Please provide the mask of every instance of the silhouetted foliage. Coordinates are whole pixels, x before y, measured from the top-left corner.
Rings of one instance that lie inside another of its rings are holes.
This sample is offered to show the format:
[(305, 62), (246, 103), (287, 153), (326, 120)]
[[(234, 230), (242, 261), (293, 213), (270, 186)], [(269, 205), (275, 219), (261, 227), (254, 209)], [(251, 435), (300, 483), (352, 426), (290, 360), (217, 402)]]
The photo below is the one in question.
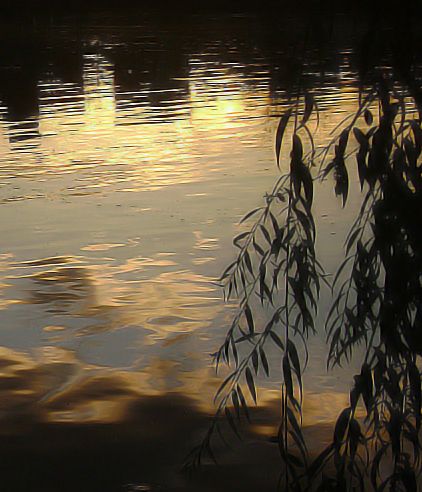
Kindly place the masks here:
[[(271, 369), (266, 353), (269, 342), (279, 347), (282, 372), (282, 415), (278, 435), (278, 443), (283, 465), (280, 485), (289, 490), (395, 490), (414, 491), (421, 471), (421, 446), (420, 437), (422, 397), (420, 359), (422, 351), (422, 112), (420, 83), (408, 58), (394, 65), (397, 71), (382, 68), (369, 72), (366, 56), (358, 109), (337, 127), (329, 144), (321, 149), (315, 141), (318, 124), (317, 102), (309, 91), (301, 94), (280, 119), (275, 139), (276, 162), (279, 166), (287, 135), (291, 136), (289, 173), (280, 177), (262, 207), (252, 210), (241, 221), (246, 229), (232, 241), (239, 250), (236, 260), (227, 267), (220, 279), (227, 299), (237, 296), (239, 306), (223, 344), (215, 354), (216, 368), (222, 361), (233, 368), (216, 393), (217, 411), (205, 439), (189, 458), (187, 467), (197, 466), (205, 456), (213, 458), (212, 441), (224, 415), (235, 434), (239, 434), (239, 422), (242, 411), (249, 419), (246, 393), (256, 403), (258, 396), (256, 380), (259, 371), (268, 377)], [(357, 166), (362, 195), (361, 208), (348, 234), (345, 245), (345, 256), (330, 284), (332, 303), (326, 318), (328, 350), (327, 366), (332, 369), (349, 360), (357, 346), (365, 346), (360, 372), (355, 375), (348, 406), (340, 414), (334, 426), (332, 442), (313, 459), (309, 455), (301, 428), (303, 387), (302, 375), (308, 361), (298, 356), (297, 340), (301, 339), (306, 352), (307, 339), (316, 331), (315, 321), (321, 284), (328, 281), (315, 252), (316, 230), (312, 210), (315, 181), (334, 178), (334, 189), (344, 207), (348, 198), (350, 168)], [(259, 310), (265, 310), (268, 322), (261, 324)]]

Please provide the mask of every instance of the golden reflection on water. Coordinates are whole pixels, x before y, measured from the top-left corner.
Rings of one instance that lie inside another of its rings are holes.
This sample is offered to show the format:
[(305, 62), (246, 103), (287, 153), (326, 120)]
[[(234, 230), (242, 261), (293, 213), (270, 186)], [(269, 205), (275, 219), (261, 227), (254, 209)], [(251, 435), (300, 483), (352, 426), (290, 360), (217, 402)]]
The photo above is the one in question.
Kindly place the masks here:
[[(41, 305), (46, 312), (57, 315), (74, 317), (86, 320), (99, 319), (97, 323), (90, 322), (78, 328), (77, 332), (71, 335), (93, 333), (123, 328), (127, 326), (137, 326), (148, 331), (149, 343), (164, 340), (173, 333), (191, 333), (197, 328), (206, 328), (223, 308), (215, 287), (210, 283), (212, 279), (186, 271), (168, 271), (153, 275), (149, 270), (178, 266), (175, 262), (166, 258), (130, 258), (121, 264), (113, 265), (106, 257), (100, 265), (89, 264), (86, 257), (59, 259), (64, 264), (51, 268), (51, 262), (54, 266), (55, 258), (46, 259), (42, 262), (28, 262), (8, 266), (16, 273), (5, 275), (4, 291), (9, 288), (13, 294), (16, 290), (11, 287), (15, 281), (24, 285), (19, 298), (7, 299), (8, 295), (5, 291), (4, 310), (11, 302), (32, 305)], [(148, 272), (146, 280), (137, 279), (130, 281), (124, 276), (128, 274), (141, 276)], [(60, 331), (49, 324), (44, 331)], [(40, 270), (42, 264), (48, 268)]]
[[(156, 357), (141, 371), (113, 370), (80, 362), (74, 352), (53, 346), (45, 346), (31, 355), (5, 348), (0, 348), (0, 386), (5, 397), (0, 404), (2, 410), (18, 415), (27, 414), (33, 418), (57, 422), (71, 421), (86, 422), (116, 422), (123, 418), (128, 406), (145, 397), (167, 394), (201, 394), (203, 408), (209, 411), (212, 398), (221, 380), (206, 367), (201, 366), (193, 375), (179, 370), (179, 362)], [(348, 395), (343, 392), (305, 392), (304, 409), (304, 426), (309, 427), (330, 424), (336, 419), (340, 411), (347, 406)], [(269, 411), (274, 420), (263, 421), (258, 418), (254, 425), (254, 430), (268, 436), (272, 435), (279, 416), (280, 399), (278, 390), (265, 390), (260, 392), (260, 405)]]
[[(175, 267), (174, 262), (160, 259), (136, 258), (116, 266), (105, 263), (100, 266), (87, 264), (85, 258), (52, 258), (32, 262), (14, 263), (17, 275), (8, 275), (5, 280), (5, 297), (14, 281), (25, 282), (25, 297), (10, 299), (10, 303), (41, 307), (46, 314), (41, 317), (39, 327), (43, 334), (43, 346), (28, 353), (2, 348), (0, 352), (0, 386), (4, 393), (3, 405), (6, 412), (54, 422), (115, 422), (125, 418), (127, 407), (144, 397), (171, 394), (189, 395), (198, 400), (205, 411), (211, 411), (213, 397), (222, 379), (210, 369), (211, 358), (203, 358), (213, 343), (207, 331), (212, 329), (216, 319), (224, 320), (223, 327), (229, 322), (228, 312), (224, 315), (221, 300), (207, 278), (185, 271), (170, 271), (148, 276), (147, 280), (129, 282), (118, 278), (123, 274), (141, 272), (148, 268)], [(333, 421), (347, 398), (345, 393), (334, 392), (305, 395), (305, 426)], [(109, 358), (113, 359), (113, 347), (108, 343), (94, 341), (96, 336), (115, 332), (124, 339), (127, 327), (135, 332), (130, 349), (135, 352), (135, 357), (122, 363), (131, 369), (107, 368)], [(262, 406), (279, 402), (277, 392), (264, 390), (259, 394)], [(87, 362), (99, 353), (100, 364)], [(56, 320), (62, 324), (47, 324), (48, 318)], [(266, 434), (272, 429), (271, 424), (264, 424)], [(79, 338), (75, 348), (65, 348)], [(6, 302), (2, 309), (10, 307)]]
[[(0, 386), (3, 397), (0, 403), (0, 410), (9, 414), (19, 422), (19, 417), (26, 416), (29, 422), (36, 420), (59, 422), (69, 421), (86, 422), (116, 422), (123, 418), (128, 406), (147, 397), (171, 393), (184, 395), (188, 392), (192, 392), (191, 379), (184, 373), (177, 371), (178, 362), (165, 360), (158, 357), (152, 360), (150, 365), (139, 371), (110, 370), (100, 366), (86, 364), (77, 359), (74, 352), (51, 346), (45, 346), (32, 354), (16, 351), (2, 347), (0, 351)], [(193, 386), (204, 393), (204, 397), (211, 398), (217, 383), (216, 377), (207, 369), (201, 368)]]
[[(135, 92), (124, 91), (116, 84), (115, 68), (98, 42), (83, 58), (82, 85), (47, 79), (39, 81), (39, 117), (23, 122), (0, 121), (0, 179), (4, 185), (0, 199), (12, 239), (0, 256), (0, 311), (4, 328), (0, 342), (16, 348), (0, 348), (0, 386), (5, 393), (0, 408), (17, 416), (25, 415), (56, 422), (110, 422), (123, 419), (128, 405), (148, 395), (176, 393), (197, 399), (205, 410), (211, 411), (213, 395), (221, 379), (212, 372), (210, 355), (230, 322), (232, 307), (224, 307), (218, 287), (213, 282), (232, 253), (228, 246), (235, 222), (264, 195), (258, 180), (266, 169), (273, 169), (273, 130), (285, 100), (271, 97), (268, 77), (247, 78), (241, 64), (215, 63), (197, 55), (190, 57), (186, 88), (165, 89), (159, 95), (162, 100), (155, 101), (156, 91), (144, 84)], [(337, 108), (329, 113), (321, 113), (320, 133), (325, 137), (357, 103), (355, 91), (346, 81), (343, 86), (333, 87), (319, 106)], [(315, 396), (309, 393), (306, 418), (309, 424), (334, 420), (345, 399), (344, 391), (326, 391)], [(33, 218), (39, 229), (16, 226), (16, 219), (32, 212), (26, 206), (31, 199), (43, 200)], [(190, 216), (178, 216), (177, 200), (189, 201)], [(274, 387), (260, 395), (264, 404), (274, 405)], [(82, 227), (76, 240), (70, 231), (75, 222)], [(72, 211), (72, 220), (64, 218), (67, 204)], [(269, 171), (264, 177), (270, 184), (275, 171)], [(116, 203), (102, 199), (111, 192)], [(137, 214), (128, 212), (129, 202)]]
[(82, 185), (69, 187), (69, 192), (77, 196), (85, 192), (91, 193), (125, 184), (125, 191), (155, 190), (170, 185), (206, 180), (213, 167), (210, 157), (224, 153), (231, 144), (226, 141), (242, 140), (253, 134), (254, 122), (245, 120), (251, 116), (258, 119), (267, 115), (270, 102), (269, 88), (259, 88), (260, 105), (251, 105), (258, 95), (244, 80), (240, 70), (234, 73), (230, 67), (213, 68), (192, 63), (188, 81), (188, 96), (176, 89), (171, 99), (160, 107), (149, 101), (152, 94), (150, 88), (140, 86), (138, 93), (120, 92), (114, 81), (114, 67), (102, 53), (84, 55), (82, 90), (75, 84), (64, 84), (57, 80), (40, 82), (40, 117), (37, 126), (37, 138), (20, 138), (18, 144), (10, 143), (13, 128), (2, 121), (3, 138), (0, 143), (0, 151), (8, 160), (7, 175), (30, 177), (53, 173), (57, 175), (81, 174)]
[(84, 124), (84, 130), (89, 133), (104, 132), (112, 128), (115, 124), (116, 108), (114, 76), (112, 67), (102, 55), (86, 55), (83, 73)]

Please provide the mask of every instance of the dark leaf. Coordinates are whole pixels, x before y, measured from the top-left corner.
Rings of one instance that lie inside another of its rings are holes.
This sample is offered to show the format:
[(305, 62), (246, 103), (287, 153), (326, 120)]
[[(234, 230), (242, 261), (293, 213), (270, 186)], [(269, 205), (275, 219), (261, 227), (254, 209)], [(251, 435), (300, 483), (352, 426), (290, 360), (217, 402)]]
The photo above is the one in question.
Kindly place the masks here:
[(274, 342), (280, 349), (284, 351), (284, 345), (280, 338), (279, 337), (275, 332), (271, 331), (269, 332), (270, 336)]
[(355, 242), (359, 234), (362, 230), (362, 227), (357, 227), (348, 238), (347, 240), (346, 247), (346, 254), (348, 254), (351, 248)]
[[(338, 279), (339, 279), (342, 272), (348, 263), (353, 257), (355, 256), (351, 255), (344, 260), (338, 269), (336, 273), (335, 277), (333, 281), (333, 288), (337, 283)], [(332, 314), (332, 311), (330, 311), (330, 314)]]
[(253, 399), (255, 403), (257, 402), (256, 397), (256, 391), (253, 376), (251, 371), (249, 367), (247, 367), (245, 373), (246, 381), (250, 392)]
[(419, 156), (421, 152), (422, 146), (422, 130), (420, 126), (416, 120), (412, 120), (411, 123), (412, 130), (414, 135), (415, 147), (417, 156)]
[(294, 369), (296, 373), (300, 388), (301, 393), (302, 393), (302, 389), (301, 368), (299, 358), (296, 348), (294, 344), (291, 340), (287, 340), (287, 350)]
[(229, 265), (228, 266), (224, 271), (222, 275), (220, 276), (219, 280), (222, 280), (228, 276), (230, 272), (234, 267), (237, 263), (236, 260)]
[(372, 113), (368, 108), (364, 113), (364, 117), (365, 121), (368, 126), (372, 124), (373, 122), (373, 117)]
[(298, 457), (293, 454), (288, 452), (286, 455), (288, 461), (296, 467), (304, 467), (304, 462)]
[(297, 134), (293, 134), (293, 145), (291, 153), (292, 160), (301, 161), (303, 156), (303, 147), (302, 142), (300, 138)]
[(261, 346), (260, 348), (260, 355), (263, 367), (265, 372), (268, 377), (269, 375), (269, 366), (268, 361), (264, 350)]
[(250, 419), (249, 411), (246, 400), (244, 396), (241, 388), (240, 385), (237, 385), (236, 388), (240, 403), (241, 403), (243, 410), (248, 421), (248, 422), (252, 421)]
[(377, 481), (377, 477), (379, 473), (379, 469), (381, 461), (383, 457), (384, 456), (388, 446), (387, 445), (383, 445), (376, 453), (372, 461), (371, 466), (371, 474), (370, 472), (371, 480), (372, 484), (375, 490), (378, 490)]
[(230, 410), (226, 407), (225, 410), (225, 415), (228, 422), (233, 431), (240, 440), (241, 438), (235, 423), (231, 414)]
[(261, 303), (263, 303), (264, 299), (264, 293), (267, 293), (266, 284), (265, 280), (266, 278), (266, 267), (264, 263), (262, 263), (260, 269), (259, 285), (260, 287), (260, 295)]
[(301, 180), (304, 188), (306, 200), (310, 208), (312, 206), (313, 200), (313, 182), (311, 174), (308, 168), (303, 164), (302, 165)]
[(269, 244), (270, 245), (272, 244), (272, 240), (270, 235), (267, 229), (262, 225), (260, 225), (260, 230), (261, 228), (262, 233), (266, 240)]
[(253, 334), (255, 330), (254, 326), (254, 322), (253, 318), (252, 313), (248, 304), (245, 305), (245, 310), (244, 310), (250, 334)]
[(340, 135), (338, 148), (336, 154), (336, 156), (343, 157), (346, 149), (349, 135), (349, 130), (345, 128)]
[(235, 362), (236, 367), (237, 367), (239, 362), (238, 353), (235, 340), (232, 337), (230, 338), (232, 351)]
[(209, 456), (214, 463), (215, 464), (217, 465), (218, 463), (212, 450), (210, 442), (208, 441), (206, 446), (206, 450)]
[(270, 212), (270, 217), (276, 237), (279, 237), (281, 233), (281, 231), (278, 223), (277, 220), (274, 215)]
[(336, 183), (335, 188), (335, 192), (337, 196), (341, 195), (343, 200), (343, 207), (344, 207), (347, 199), (349, 186), (348, 173), (343, 159), (337, 159), (337, 163), (335, 169), (335, 179)]
[(367, 175), (366, 154), (359, 152), (356, 157), (357, 162), (359, 179), (360, 183), (361, 191), (363, 190), (363, 186), (367, 176)]
[(254, 249), (262, 256), (264, 256), (265, 253), (261, 246), (255, 241), (255, 239), (254, 238), (253, 243)]
[(238, 394), (236, 390), (233, 390), (231, 394), (233, 406), (235, 410), (236, 416), (239, 421), (240, 418), (240, 407)]
[(368, 141), (367, 137), (359, 128), (355, 127), (353, 130), (354, 135), (361, 148), (363, 147), (366, 148), (368, 147)]
[(291, 109), (289, 109), (282, 117), (279, 122), (279, 123), (276, 134), (276, 139), (275, 146), (276, 152), (277, 166), (279, 167), (280, 154), (283, 137), (286, 128), (291, 114)]
[(417, 492), (417, 482), (415, 473), (413, 469), (412, 469), (408, 466), (407, 466), (401, 471), (400, 476), (401, 481), (405, 488), (406, 492)]
[(421, 417), (422, 394), (421, 389), (421, 375), (415, 363), (411, 363), (413, 364), (409, 364), (409, 379), (415, 414), (416, 420), (419, 428)]
[(255, 373), (256, 374), (258, 374), (258, 369), (259, 365), (258, 356), (256, 349), (252, 352), (252, 362)]
[(227, 385), (230, 381), (232, 381), (235, 375), (234, 373), (231, 373), (223, 382), (220, 386), (214, 398), (215, 401)]
[(243, 239), (247, 237), (250, 233), (250, 231), (246, 231), (248, 232), (244, 232), (236, 236), (233, 240), (233, 244), (238, 247), (240, 247), (239, 242)]
[(342, 411), (336, 422), (333, 441), (336, 446), (340, 446), (340, 445), (343, 440), (346, 430), (348, 426), (351, 412), (351, 406)]
[(304, 114), (301, 122), (300, 125), (301, 126), (305, 125), (309, 119), (312, 113), (314, 106), (314, 99), (312, 94), (307, 92), (305, 95), (305, 105)]
[(311, 479), (319, 470), (330, 456), (334, 450), (334, 446), (335, 445), (331, 444), (325, 448), (315, 459), (311, 464), (308, 469), (308, 474)]
[(254, 209), (246, 214), (239, 222), (240, 224), (246, 221), (255, 214), (263, 208), (260, 207), (255, 209)]
[(282, 366), (283, 366), (283, 372), (284, 380), (286, 388), (287, 395), (288, 395), (290, 399), (294, 399), (293, 387), (293, 383), (292, 379), (291, 370), (289, 359), (287, 353), (284, 354)]
[(253, 269), (252, 264), (249, 253), (250, 252), (246, 251), (244, 257), (245, 263), (251, 275), (253, 274)]
[(291, 409), (290, 407), (286, 407), (288, 419), (289, 421), (293, 430), (292, 436), (294, 434), (296, 443), (301, 451), (302, 452), (306, 453), (306, 446), (302, 432), (298, 422), (294, 413)]

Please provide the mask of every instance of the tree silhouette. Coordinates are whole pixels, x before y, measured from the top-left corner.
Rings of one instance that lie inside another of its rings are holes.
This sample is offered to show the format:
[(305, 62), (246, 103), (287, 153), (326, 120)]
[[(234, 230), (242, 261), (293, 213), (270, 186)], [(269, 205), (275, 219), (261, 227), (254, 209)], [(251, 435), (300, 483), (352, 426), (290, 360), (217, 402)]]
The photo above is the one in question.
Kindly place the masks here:
[[(400, 15), (392, 31), (398, 34), (397, 43), (383, 36), (379, 18), (363, 38), (360, 62), (361, 84), (358, 109), (342, 121), (327, 146), (320, 148), (317, 141), (318, 104), (310, 91), (302, 91), (280, 119), (275, 139), (276, 165), (285, 149), (287, 135), (291, 135), (289, 173), (279, 178), (262, 206), (249, 212), (241, 221), (246, 229), (232, 241), (239, 250), (236, 260), (227, 267), (220, 279), (227, 299), (238, 297), (238, 309), (222, 345), (215, 354), (216, 367), (222, 362), (233, 368), (216, 393), (217, 411), (203, 442), (193, 450), (186, 463), (187, 468), (196, 467), (205, 455), (214, 459), (212, 443), (224, 417), (236, 434), (242, 412), (249, 418), (246, 392), (257, 402), (256, 378), (259, 369), (268, 376), (271, 368), (266, 353), (270, 343), (279, 347), (282, 372), (282, 415), (278, 435), (282, 467), (280, 486), (286, 490), (393, 490), (415, 490), (421, 469), (419, 436), (421, 423), (422, 285), (422, 95), (413, 42), (405, 30), (410, 18)], [(310, 458), (302, 431), (302, 376), (307, 364), (307, 339), (316, 332), (315, 321), (321, 284), (327, 280), (315, 250), (316, 228), (312, 213), (314, 182), (334, 177), (334, 191), (344, 207), (348, 197), (350, 168), (357, 165), (362, 195), (360, 210), (347, 236), (344, 257), (331, 284), (332, 304), (326, 315), (328, 351), (327, 365), (332, 369), (350, 359), (357, 346), (365, 346), (360, 372), (355, 375), (348, 406), (341, 412), (334, 426), (332, 442), (315, 457)], [(296, 343), (302, 339), (306, 354), (302, 361)], [(263, 309), (269, 321), (261, 325), (258, 320)], [(364, 407), (363, 416), (357, 409)]]

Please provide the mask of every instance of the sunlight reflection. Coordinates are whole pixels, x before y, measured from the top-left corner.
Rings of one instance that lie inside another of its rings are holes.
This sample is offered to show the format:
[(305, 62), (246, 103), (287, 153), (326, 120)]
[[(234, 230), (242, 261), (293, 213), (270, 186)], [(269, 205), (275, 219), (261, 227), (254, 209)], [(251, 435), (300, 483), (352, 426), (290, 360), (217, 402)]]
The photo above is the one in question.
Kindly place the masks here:
[[(5, 218), (7, 253), (0, 255), (0, 313), (2, 317), (2, 343), (15, 349), (0, 348), (0, 384), (5, 393), (0, 408), (9, 414), (34, 415), (51, 422), (112, 422), (123, 418), (128, 407), (142, 398), (169, 394), (190, 395), (206, 413), (212, 411), (212, 399), (222, 379), (213, 372), (210, 353), (230, 322), (232, 306), (223, 306), (219, 287), (213, 283), (224, 263), (232, 254), (229, 245), (235, 221), (266, 192), (259, 184), (270, 182), (277, 171), (273, 165), (273, 143), (275, 126), (288, 101), (285, 93), (274, 93), (268, 69), (259, 61), (250, 67), (205, 53), (183, 55), (184, 74), (163, 72), (165, 66), (150, 68), (137, 59), (135, 83), (127, 88), (119, 61), (113, 42), (107, 45), (97, 38), (86, 40), (87, 51), (81, 55), (81, 80), (69, 82), (46, 71), (37, 82), (39, 115), (11, 122), (3, 111), (0, 126), (0, 201)], [(325, 87), (320, 99), (320, 133), (328, 140), (331, 131), (357, 104), (356, 91), (345, 72), (340, 84)], [(305, 425), (332, 422), (344, 404), (346, 394), (328, 388), (323, 394), (306, 393)], [(262, 391), (261, 402), (278, 416), (278, 397), (274, 385)], [(269, 433), (269, 427), (261, 422), (260, 432)], [(317, 369), (322, 373), (325, 367), (321, 356)], [(327, 115), (324, 108), (334, 109)]]
[(114, 74), (112, 68), (107, 61), (101, 54), (85, 55), (85, 64), (83, 72), (84, 76), (83, 82), (84, 96), (84, 106), (85, 128), (88, 132), (106, 131), (114, 126), (116, 105), (115, 100)]
[[(165, 360), (160, 357), (153, 358), (148, 365), (141, 370), (108, 370), (103, 367), (84, 363), (77, 358), (74, 352), (57, 347), (47, 346), (30, 355), (26, 353), (0, 347), (0, 386), (5, 396), (0, 403), (0, 408), (5, 415), (14, 413), (36, 416), (52, 422), (95, 422), (110, 423), (124, 420), (129, 406), (147, 397), (172, 394), (189, 395), (195, 399), (204, 412), (213, 412), (212, 398), (221, 381), (210, 368), (200, 367), (197, 371), (188, 373), (180, 370), (180, 362)], [(344, 393), (332, 392), (319, 393), (305, 392), (304, 427), (332, 425), (347, 402), (347, 397)], [(274, 434), (280, 415), (280, 397), (275, 390), (267, 390), (260, 393), (260, 407), (255, 410), (251, 407), (251, 411), (256, 412), (252, 428), (256, 432), (269, 437)]]
[[(30, 305), (37, 306), (51, 322), (41, 327), (46, 335), (54, 335), (56, 342), (65, 341), (71, 336), (92, 335), (136, 326), (145, 336), (144, 344), (160, 343), (173, 334), (190, 333), (198, 329), (205, 330), (223, 309), (216, 288), (209, 283), (211, 279), (188, 271), (171, 271), (178, 264), (166, 257), (150, 258), (135, 257), (118, 264), (106, 258), (97, 265), (88, 264), (86, 257), (73, 258), (72, 265), (55, 265), (55, 258), (37, 262), (27, 262), (3, 265), (5, 280), (3, 297), (4, 309), (11, 304), (21, 304), (22, 313), (26, 311)], [(74, 317), (71, 325), (77, 328), (67, 331), (69, 316)], [(21, 297), (16, 297), (18, 285)], [(147, 280), (141, 279), (147, 271)]]
[[(83, 87), (55, 80), (46, 80), (39, 84), (41, 94), (40, 103), (39, 134), (41, 138), (37, 145), (37, 152), (27, 152), (24, 163), (22, 153), (12, 153), (3, 137), (0, 148), (8, 152), (7, 160), (16, 164), (8, 171), (20, 176), (53, 172), (61, 175), (77, 173), (86, 191), (114, 187), (124, 182), (126, 191), (138, 191), (144, 189), (155, 189), (179, 183), (187, 183), (206, 179), (212, 167), (204, 158), (199, 169), (197, 161), (199, 157), (218, 155), (228, 149), (226, 139), (247, 140), (253, 136), (253, 122), (266, 115), (270, 98), (268, 89), (261, 87), (259, 94), (247, 83), (239, 69), (192, 64), (189, 79), (189, 93), (187, 98), (182, 93), (158, 106), (150, 100), (153, 92), (150, 87), (140, 85), (138, 92), (131, 93), (123, 92), (115, 85), (113, 64), (98, 50), (97, 52), (84, 55), (83, 76)], [(34, 142), (32, 134), (20, 142), (21, 151)], [(3, 125), (2, 131), (11, 138), (13, 129)], [(253, 103), (257, 97), (262, 101), (258, 106)], [(93, 49), (102, 50), (97, 43)], [(217, 138), (219, 146), (214, 145)], [(246, 120), (253, 115), (253, 120)]]

